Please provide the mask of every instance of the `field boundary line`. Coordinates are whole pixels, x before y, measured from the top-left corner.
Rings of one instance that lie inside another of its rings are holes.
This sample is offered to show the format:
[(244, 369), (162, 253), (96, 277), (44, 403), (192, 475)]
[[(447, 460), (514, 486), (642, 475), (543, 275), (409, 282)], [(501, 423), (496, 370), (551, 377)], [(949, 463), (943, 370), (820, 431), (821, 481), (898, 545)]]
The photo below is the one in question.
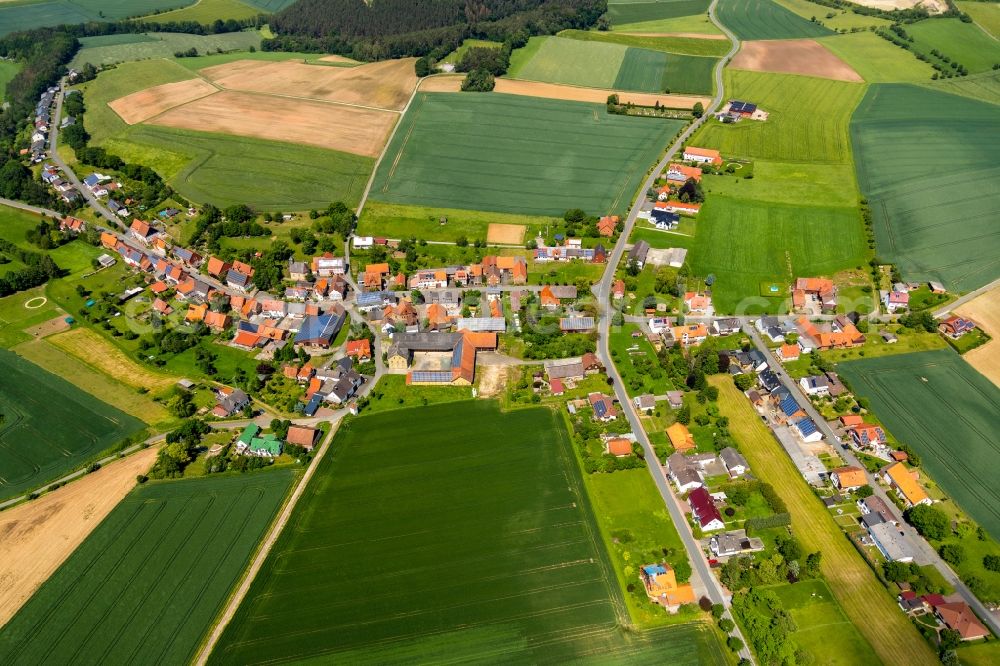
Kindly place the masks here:
[[(375, 180), (376, 175), (382, 162), (389, 150), (399, 128), (405, 119), (406, 115), (417, 96), (420, 86), (424, 79), (420, 79), (415, 86), (410, 98), (405, 106), (400, 112), (399, 118), (395, 124), (392, 131), (387, 138), (382, 151), (375, 163), (373, 167), (355, 213), (355, 215), (359, 220)], [(401, 156), (402, 150), (399, 151)]]
[(285, 503), (253, 558), (251, 563), (227, 601), (223, 611), (217, 618), (195, 659), (196, 666), (204, 666), (218, 641), (244, 599), (268, 555), (291, 517), (294, 509), (327, 451), (332, 448), (332, 442), (341, 424), (342, 420), (335, 423), (323, 443), (319, 452)]

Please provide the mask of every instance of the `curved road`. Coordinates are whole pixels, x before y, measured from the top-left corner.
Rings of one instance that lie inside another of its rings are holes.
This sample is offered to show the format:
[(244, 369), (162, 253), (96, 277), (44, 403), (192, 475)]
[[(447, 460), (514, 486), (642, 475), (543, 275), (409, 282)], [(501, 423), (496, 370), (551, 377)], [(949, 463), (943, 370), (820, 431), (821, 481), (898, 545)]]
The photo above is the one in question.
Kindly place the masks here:
[[(610, 317), (607, 306), (610, 301), (610, 291), (616, 269), (621, 260), (642, 205), (658, 174), (662, 172), (690, 137), (720, 106), (724, 98), (723, 68), (739, 49), (739, 41), (716, 17), (717, 0), (713, 0), (709, 10), (710, 18), (730, 40), (732, 45), (728, 53), (718, 62), (714, 71), (716, 95), (702, 116), (691, 124), (668, 149), (661, 160), (647, 177), (639, 191), (626, 219), (622, 233), (608, 258), (606, 270), (601, 280), (592, 289), (601, 307), (599, 330), (598, 355), (614, 382), (614, 391), (637, 439), (644, 449), (647, 466), (683, 542), (693, 569), (704, 585), (712, 602), (729, 607), (729, 600), (718, 581), (712, 573), (699, 543), (694, 537), (678, 501), (671, 490), (668, 479), (642, 426), (638, 414), (625, 390), (622, 378), (611, 358), (609, 348)], [(753, 657), (748, 647), (744, 647), (739, 656), (752, 661)], [(747, 644), (738, 627), (731, 634)]]

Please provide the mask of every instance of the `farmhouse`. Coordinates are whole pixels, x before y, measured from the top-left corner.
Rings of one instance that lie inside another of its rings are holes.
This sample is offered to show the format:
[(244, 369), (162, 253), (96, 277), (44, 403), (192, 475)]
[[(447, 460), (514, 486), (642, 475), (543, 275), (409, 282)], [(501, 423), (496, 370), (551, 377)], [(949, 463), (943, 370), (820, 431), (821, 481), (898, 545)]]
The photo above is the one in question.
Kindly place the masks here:
[(881, 471), (882, 478), (908, 506), (914, 506), (922, 504), (929, 504), (933, 502), (916, 480), (913, 473), (902, 464), (897, 462), (888, 466)]
[(723, 162), (720, 152), (718, 150), (693, 147), (686, 147), (683, 152), (683, 157), (684, 161), (700, 163), (705, 163), (715, 165), (721, 165)]
[(843, 315), (838, 315), (833, 321), (828, 330), (822, 330), (805, 316), (801, 317), (797, 322), (797, 326), (800, 336), (798, 344), (805, 353), (814, 349), (822, 350), (858, 347), (866, 342), (865, 336)]
[(678, 163), (671, 163), (666, 173), (666, 178), (669, 182), (677, 184), (682, 184), (686, 182), (690, 179), (694, 179), (696, 182), (700, 182), (702, 178), (702, 169), (697, 167), (693, 167)]
[(821, 278), (798, 278), (792, 287), (792, 304), (795, 312), (809, 314), (818, 314), (835, 311), (837, 304), (837, 292), (836, 287), (832, 280)]
[(713, 499), (707, 490), (703, 486), (693, 490), (688, 497), (688, 502), (691, 508), (693, 517), (700, 528), (704, 531), (714, 531), (724, 529), (725, 525), (720, 512), (716, 506)]
[(696, 444), (693, 436), (686, 426), (680, 422), (676, 422), (666, 429), (666, 433), (674, 450), (678, 452), (683, 453), (694, 449)]
[(477, 351), (495, 349), (497, 345), (496, 333), (398, 333), (393, 336), (393, 342), (387, 353), (387, 362), (390, 369), (408, 369), (407, 384), (449, 384), (467, 386), (474, 382)]
[(314, 448), (316, 439), (319, 431), (313, 428), (307, 426), (291, 425), (288, 430), (286, 437), (287, 444), (300, 446), (310, 452)]
[(684, 202), (677, 200), (669, 200), (662, 202), (662, 209), (668, 212), (677, 214), (694, 216), (698, 214), (701, 207), (701, 203), (689, 202)]
[(667, 563), (643, 565), (640, 569), (640, 576), (650, 600), (662, 606), (672, 613), (676, 613), (681, 605), (695, 602), (696, 598), (692, 587), (689, 583), (677, 584), (675, 571)]

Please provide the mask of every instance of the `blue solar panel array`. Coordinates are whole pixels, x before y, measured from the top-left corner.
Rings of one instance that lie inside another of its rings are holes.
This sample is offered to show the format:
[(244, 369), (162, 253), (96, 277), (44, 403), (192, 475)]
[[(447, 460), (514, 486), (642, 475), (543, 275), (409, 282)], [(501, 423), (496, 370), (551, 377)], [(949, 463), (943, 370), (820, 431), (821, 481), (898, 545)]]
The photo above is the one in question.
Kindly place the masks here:
[(599, 418), (603, 418), (607, 413), (607, 407), (604, 401), (599, 401), (594, 404), (594, 408), (595, 416)]
[(814, 422), (808, 418), (804, 418), (796, 423), (796, 426), (804, 438), (805, 437), (817, 432), (817, 428)]
[(450, 383), (452, 380), (452, 372), (428, 371), (414, 371), (411, 376), (413, 382), (428, 383)]

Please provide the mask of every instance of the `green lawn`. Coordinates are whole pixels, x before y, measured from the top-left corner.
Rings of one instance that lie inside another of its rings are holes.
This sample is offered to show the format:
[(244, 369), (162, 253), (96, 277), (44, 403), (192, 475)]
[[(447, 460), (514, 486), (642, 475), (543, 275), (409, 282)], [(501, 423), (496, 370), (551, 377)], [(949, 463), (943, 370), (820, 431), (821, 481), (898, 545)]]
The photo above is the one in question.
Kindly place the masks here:
[(369, 414), (413, 407), (420, 407), (434, 404), (466, 401), (472, 398), (471, 389), (466, 387), (446, 386), (407, 386), (405, 375), (386, 374), (382, 377), (375, 388), (371, 392), (368, 406), (364, 410), (364, 414)]
[(617, 2), (613, 0), (608, 3), (608, 15), (612, 23), (616, 26), (698, 15), (706, 14), (710, 0), (660, 0), (633, 2)]
[[(999, 276), (995, 259), (1000, 249), (1000, 238), (991, 223), (1000, 210), (1000, 192), (990, 185), (1000, 179), (1000, 168), (994, 159), (1000, 146), (1000, 115), (994, 105), (913, 85), (881, 84), (871, 86), (854, 116), (851, 127), (860, 189), (871, 203), (879, 258), (896, 263), (907, 280), (940, 280), (952, 291), (965, 291), (984, 285)], [(928, 172), (926, 164), (933, 163), (935, 168)]]
[(0, 632), (0, 658), (6, 662), (65, 663), (94, 659), (106, 663), (189, 663), (239, 577), (244, 573), (259, 542), (277, 512), (295, 476), (288, 468), (256, 472), (251, 475), (235, 475), (150, 483), (137, 487), (124, 499)]
[(603, 105), (504, 95), (463, 93), (457, 94), (418, 94), (399, 127), (376, 174), (371, 193), (373, 200), (395, 203), (537, 215), (560, 215), (574, 206), (597, 215), (623, 211), (628, 206), (647, 166), (653, 164), (670, 135), (684, 124), (680, 121), (655, 122), (607, 114)]
[[(454, 241), (462, 236), (471, 241), (487, 238), (489, 224), (496, 223), (522, 225), (526, 227), (524, 242), (531, 240), (547, 228), (557, 228), (565, 223), (561, 218), (511, 214), (490, 213), (478, 211), (437, 208), (412, 205), (404, 205), (367, 201), (356, 230), (358, 235), (381, 236), (392, 238), (407, 238), (411, 236), (425, 240)], [(442, 217), (446, 218), (446, 224), (439, 223)]]
[[(334, 443), (244, 601), (210, 657), (210, 663), (259, 663), (274, 659), (340, 661), (525, 661), (609, 658), (693, 664), (716, 657), (701, 624), (636, 633), (619, 630), (629, 619), (560, 418), (545, 408), (500, 412), (495, 402), (469, 401), (357, 418), (342, 425)], [(297, 617), (294, 625), (273, 621), (290, 613)]]
[[(258, 31), (247, 31), (203, 36), (183, 33), (145, 33), (125, 35), (111, 35), (81, 38), (82, 47), (71, 62), (69, 66), (78, 68), (87, 63), (99, 66), (117, 63), (155, 58), (172, 58), (175, 52), (195, 48), (201, 54), (218, 51), (246, 51), (251, 47), (260, 48), (261, 36)], [(221, 0), (236, 5), (241, 5), (235, 0)], [(183, 60), (198, 60), (198, 58), (187, 58)], [(205, 4), (206, 0), (202, 0), (201, 4)]]
[(831, 30), (801, 17), (772, 0), (720, 0), (717, 10), (718, 19), (741, 40), (758, 40), (804, 38), (818, 37), (831, 34)]
[(897, 46), (871, 32), (866, 31), (819, 38), (818, 41), (843, 60), (869, 83), (921, 81), (930, 81), (935, 71), (930, 64), (919, 60), (912, 53)]
[(193, 4), (194, 0), (43, 0), (39, 2), (7, 2), (0, 5), (0, 36), (13, 32), (48, 26), (85, 23), (91, 21), (107, 22), (127, 18), (144, 16), (151, 13)]
[(982, 2), (960, 1), (955, 3), (961, 11), (971, 16), (974, 22), (995, 38), (1000, 39), (1000, 3), (994, 2)]
[(93, 398), (65, 380), (44, 370), (6, 350), (0, 350), (0, 370), (4, 377), (4, 388), (0, 395), (0, 414), (4, 414), (0, 428), (0, 498), (7, 498), (36, 488), (83, 465), (125, 438), (142, 430), (141, 422), (110, 405)]
[(851, 208), (764, 203), (714, 195), (704, 205), (699, 216), (698, 234), (687, 259), (694, 275), (716, 274), (713, 296), (716, 311), (720, 313), (746, 314), (765, 311), (774, 312), (784, 299), (760, 297), (760, 284), (768, 280), (786, 284), (796, 277), (811, 275), (831, 275), (840, 270), (863, 265), (866, 261), (866, 247), (860, 218), (856, 210)]
[(574, 30), (566, 30), (559, 33), (559, 37), (581, 40), (620, 44), (630, 47), (634, 47), (670, 53), (698, 56), (721, 57), (727, 53), (730, 47), (728, 40), (705, 39), (670, 36), (664, 37), (633, 35), (611, 32)]
[(915, 48), (929, 54), (932, 49), (936, 49), (967, 68), (970, 73), (986, 72), (992, 70), (995, 64), (1000, 63), (1000, 42), (976, 25), (965, 23), (955, 17), (946, 19), (929, 19), (905, 26), (906, 32), (915, 39)]
[(811, 580), (789, 585), (783, 585), (767, 588), (775, 593), (798, 627), (792, 636), (796, 644), (810, 653), (818, 663), (833, 665), (852, 666), (856, 664), (880, 664), (872, 649), (849, 620), (835, 599), (828, 585), (822, 580)]
[[(893, 434), (920, 454), (927, 471), (958, 504), (996, 538), (1000, 538), (1000, 492), (995, 483), (995, 471), (1000, 463), (1000, 456), (993, 433), (1000, 418), (1000, 390), (966, 363), (958, 354), (949, 349), (840, 363), (838, 368), (857, 394), (870, 398), (875, 412)], [(960, 453), (954, 448), (959, 441), (961, 445)]]
[[(689, 145), (716, 148), (728, 157), (756, 158), (777, 161), (814, 163), (819, 162), (849, 163), (851, 153), (851, 143), (848, 129), (852, 113), (864, 94), (865, 85), (802, 76), (731, 70), (726, 70), (726, 95), (733, 98), (751, 98), (771, 115), (766, 122), (745, 121), (727, 126), (713, 119), (706, 123), (690, 141)], [(824, 113), (803, 113), (804, 108), (822, 106)]]

